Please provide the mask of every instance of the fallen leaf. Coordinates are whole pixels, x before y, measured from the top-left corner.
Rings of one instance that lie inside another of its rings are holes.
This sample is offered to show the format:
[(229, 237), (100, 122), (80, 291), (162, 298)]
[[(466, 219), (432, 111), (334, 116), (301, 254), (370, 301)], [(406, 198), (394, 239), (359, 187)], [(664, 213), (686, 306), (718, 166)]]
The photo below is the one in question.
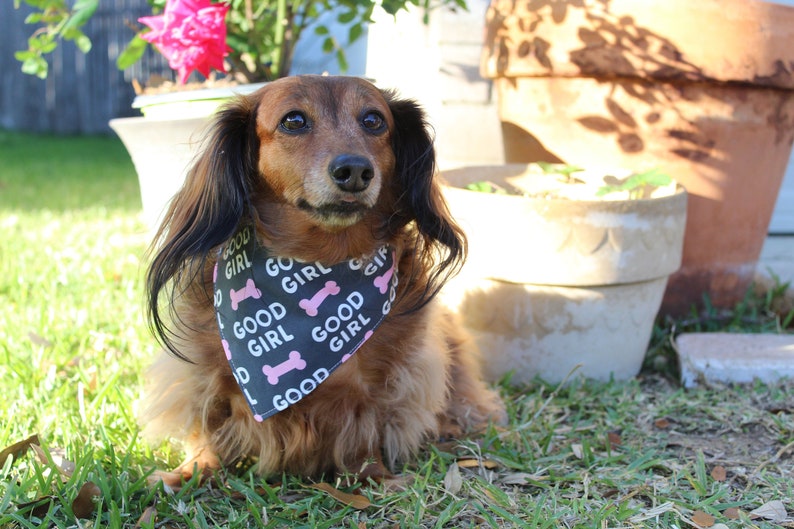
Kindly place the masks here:
[[(232, 499), (239, 501), (244, 501), (249, 499), (249, 494), (239, 491), (232, 491), (229, 496)], [(253, 493), (259, 496), (266, 496), (267, 492), (264, 487), (258, 486), (252, 489)], [(274, 485), (273, 488), (280, 488)]]
[(775, 522), (779, 522), (785, 520), (787, 517), (787, 512), (783, 503), (779, 500), (772, 500), (755, 509), (749, 513), (751, 518), (763, 518)]
[(654, 507), (642, 510), (633, 516), (629, 518), (629, 521), (635, 524), (639, 524), (648, 520), (654, 519), (658, 519), (659, 516), (668, 512), (675, 511), (676, 507), (672, 502), (665, 502)]
[(134, 529), (140, 529), (144, 524), (152, 526), (154, 521), (155, 521), (157, 512), (156, 508), (156, 504), (152, 504), (146, 508), (138, 520), (136, 524)]
[(611, 448), (618, 447), (616, 446), (621, 446), (622, 442), (621, 436), (618, 433), (614, 432), (609, 432), (608, 435), (608, 440)]
[(47, 455), (45, 451), (37, 444), (31, 444), (31, 447), (35, 453), (40, 463), (45, 465), (49, 463), (51, 459)]
[(726, 509), (723, 513), (723, 514), (726, 518), (734, 520), (739, 519), (740, 515), (740, 510), (735, 507), (731, 507)]
[(452, 463), (445, 475), (444, 480), (444, 487), (447, 492), (453, 495), (457, 494), (461, 489), (463, 482), (459, 467), (456, 463)]
[(509, 485), (525, 485), (531, 482), (535, 482), (542, 481), (546, 479), (544, 476), (539, 476), (527, 473), (518, 472), (514, 473), (509, 473), (500, 477), (498, 481), (502, 484)]
[(488, 469), (495, 469), (499, 467), (499, 464), (494, 461), (490, 460), (464, 459), (457, 461), (457, 465), (461, 468), (475, 468), (481, 466)]
[(39, 440), (38, 435), (34, 434), (26, 439), (13, 444), (0, 451), (0, 467), (3, 467), (9, 457), (12, 457), (17, 460), (25, 451), (33, 445), (39, 445)]
[(365, 509), (371, 506), (371, 502), (366, 497), (355, 494), (346, 493), (337, 489), (330, 484), (321, 482), (311, 485), (310, 488), (311, 488), (325, 492), (338, 501), (344, 504), (359, 510)]
[(574, 455), (577, 459), (582, 460), (583, 458), (583, 448), (582, 444), (575, 443), (571, 445), (571, 449)]
[(668, 419), (664, 418), (659, 418), (654, 421), (654, 424), (656, 428), (662, 429), (666, 429), (670, 427), (670, 422)]
[(95, 510), (96, 506), (94, 498), (101, 495), (101, 491), (97, 485), (91, 481), (87, 481), (82, 486), (75, 499), (72, 504), (72, 510), (76, 518), (88, 518)]
[(718, 482), (722, 482), (726, 480), (727, 476), (726, 469), (722, 466), (718, 465), (713, 468), (711, 472), (711, 476), (714, 480)]
[(38, 459), (44, 465), (51, 464), (55, 465), (61, 475), (65, 478), (71, 477), (76, 468), (76, 464), (74, 462), (70, 461), (65, 458), (65, 450), (61, 448), (54, 448), (50, 449), (49, 454), (42, 449), (38, 444), (32, 444), (31, 447), (36, 454)]
[(41, 347), (48, 348), (52, 347), (54, 344), (50, 341), (34, 332), (30, 331), (32, 332), (27, 333), (29, 338), (33, 344)]
[(715, 522), (715, 518), (711, 515), (701, 510), (697, 510), (693, 512), (691, 520), (698, 525), (702, 527), (712, 527)]
[[(57, 500), (57, 496), (44, 496), (32, 501), (17, 505), (18, 512), (28, 514), (33, 517), (40, 518), (44, 518), (49, 511), (53, 503)], [(30, 510), (26, 512), (29, 507)]]

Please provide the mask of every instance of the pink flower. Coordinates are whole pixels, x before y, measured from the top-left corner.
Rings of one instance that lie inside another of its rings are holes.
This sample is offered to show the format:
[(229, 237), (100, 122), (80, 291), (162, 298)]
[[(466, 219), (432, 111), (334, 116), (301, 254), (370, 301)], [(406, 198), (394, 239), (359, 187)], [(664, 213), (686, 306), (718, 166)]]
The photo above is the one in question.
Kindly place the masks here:
[(153, 44), (168, 61), (170, 67), (179, 73), (179, 83), (184, 84), (192, 71), (197, 70), (207, 78), (212, 68), (225, 72), (224, 58), (230, 50), (226, 43), (226, 32), (225, 17), (230, 5), (223, 3), (213, 3), (209, 0), (168, 0), (163, 14), (159, 16), (142, 17), (138, 20), (152, 30), (140, 36)]

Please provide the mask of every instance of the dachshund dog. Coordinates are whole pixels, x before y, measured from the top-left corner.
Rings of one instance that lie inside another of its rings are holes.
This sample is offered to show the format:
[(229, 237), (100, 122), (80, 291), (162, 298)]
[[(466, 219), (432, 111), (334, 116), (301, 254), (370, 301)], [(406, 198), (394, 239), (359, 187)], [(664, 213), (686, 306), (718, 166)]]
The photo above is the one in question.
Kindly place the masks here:
[(173, 199), (156, 238), (147, 278), (148, 310), (153, 329), (166, 348), (151, 370), (144, 421), (147, 433), (183, 439), (188, 457), (180, 467), (159, 477), (171, 482), (251, 459), (261, 475), (293, 474), (313, 478), (348, 472), (377, 480), (390, 480), (395, 464), (411, 456), (429, 439), (464, 435), (506, 418), (501, 399), (481, 381), (476, 348), (453, 316), (433, 298), (465, 258), (465, 237), (450, 217), (434, 175), (434, 151), (424, 114), (416, 103), (352, 77), (296, 76), (269, 83), (253, 94), (240, 97), (219, 112), (180, 192)]

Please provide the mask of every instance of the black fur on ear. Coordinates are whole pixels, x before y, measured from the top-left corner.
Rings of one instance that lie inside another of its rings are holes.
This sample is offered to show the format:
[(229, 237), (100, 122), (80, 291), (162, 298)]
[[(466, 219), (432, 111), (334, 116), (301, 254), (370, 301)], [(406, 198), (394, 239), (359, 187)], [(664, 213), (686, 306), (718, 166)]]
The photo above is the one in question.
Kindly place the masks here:
[(397, 98), (393, 92), (385, 90), (384, 94), (394, 119), (395, 126), (392, 136), (392, 146), (396, 159), (393, 185), (398, 198), (395, 213), (390, 222), (389, 230), (393, 231), (413, 222), (419, 233), (417, 244), (417, 258), (430, 266), (433, 271), (420, 304), (414, 310), (427, 303), (440, 289), (446, 281), (460, 269), (466, 256), (466, 237), (451, 217), (439, 185), (435, 178), (435, 153), (431, 133), (423, 111), (415, 101)]
[(160, 297), (164, 291), (170, 291), (169, 307), (173, 307), (174, 298), (202, 271), (210, 253), (232, 235), (243, 217), (251, 208), (249, 201), (253, 175), (256, 175), (259, 140), (255, 130), (257, 102), (253, 97), (240, 97), (218, 112), (198, 157), (187, 174), (185, 184), (172, 200), (157, 234), (153, 248), (154, 257), (147, 273), (147, 306), (150, 324), (157, 338), (177, 356), (187, 360), (174, 346), (171, 333), (160, 309)]

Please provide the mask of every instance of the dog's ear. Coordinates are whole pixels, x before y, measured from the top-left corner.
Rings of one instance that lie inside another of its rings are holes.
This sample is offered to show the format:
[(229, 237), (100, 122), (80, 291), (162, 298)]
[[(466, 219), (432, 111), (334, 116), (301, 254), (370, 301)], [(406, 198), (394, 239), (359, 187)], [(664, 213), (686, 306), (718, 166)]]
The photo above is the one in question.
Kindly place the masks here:
[[(157, 336), (171, 349), (165, 324), (158, 308), (160, 295), (171, 280), (184, 286), (201, 270), (209, 252), (231, 236), (249, 207), (251, 180), (256, 171), (259, 140), (256, 131), (256, 98), (240, 97), (218, 112), (198, 155), (188, 173), (184, 185), (172, 200), (155, 239), (156, 249), (147, 275), (148, 307), (151, 325)], [(181, 288), (173, 284), (174, 289)]]
[[(436, 263), (424, 301), (435, 295), (449, 276), (458, 270), (466, 256), (466, 241), (463, 232), (452, 219), (438, 183), (435, 178), (435, 154), (431, 132), (423, 111), (415, 101), (397, 98), (393, 92), (385, 91), (384, 95), (389, 105), (395, 125), (392, 137), (392, 146), (395, 156), (394, 192), (397, 197), (397, 209), (392, 220), (402, 225), (414, 221), (422, 239), (421, 257)], [(432, 253), (441, 259), (433, 261)]]

